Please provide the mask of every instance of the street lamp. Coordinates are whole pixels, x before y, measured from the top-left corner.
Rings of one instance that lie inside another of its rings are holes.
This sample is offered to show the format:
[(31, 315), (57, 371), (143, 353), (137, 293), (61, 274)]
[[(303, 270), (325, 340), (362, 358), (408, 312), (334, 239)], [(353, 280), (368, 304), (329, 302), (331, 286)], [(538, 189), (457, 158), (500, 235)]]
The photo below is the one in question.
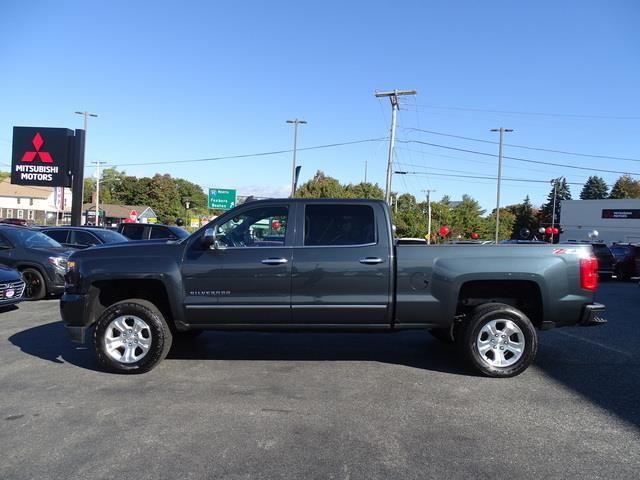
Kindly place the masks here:
[(491, 129), (491, 132), (499, 132), (499, 153), (498, 168), (497, 183), (496, 206), (496, 221), (495, 242), (497, 246), (499, 243), (499, 220), (500, 198), (501, 176), (502, 160), (503, 138), (503, 134), (506, 132), (513, 132), (513, 129), (509, 129), (501, 127), (496, 129)]
[(299, 124), (307, 124), (306, 120), (301, 120), (297, 118), (293, 120), (287, 120), (285, 123), (294, 124), (294, 135), (293, 158), (292, 174), (291, 187), (291, 192), (290, 196), (292, 199), (295, 195), (296, 181), (296, 164), (297, 142), (297, 132)]

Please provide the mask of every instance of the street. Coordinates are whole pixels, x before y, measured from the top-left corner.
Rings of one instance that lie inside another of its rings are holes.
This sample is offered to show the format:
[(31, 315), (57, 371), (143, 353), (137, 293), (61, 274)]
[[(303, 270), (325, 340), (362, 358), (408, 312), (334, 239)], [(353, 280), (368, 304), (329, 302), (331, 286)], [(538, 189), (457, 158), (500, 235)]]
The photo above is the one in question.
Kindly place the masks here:
[(207, 332), (194, 340), (175, 343), (167, 359), (149, 374), (125, 376), (99, 372), (92, 349), (69, 342), (63, 329), (56, 299), (22, 303), (0, 313), (0, 442), (2, 446), (1, 479), (200, 478), (330, 478), (343, 479), (402, 478), (639, 478), (640, 459), (640, 289), (636, 283), (603, 282), (596, 299), (607, 305), (608, 326), (593, 328), (570, 328), (540, 333), (538, 358), (524, 374), (508, 380), (478, 377), (459, 360), (455, 348), (439, 342), (423, 331), (388, 334), (347, 334)]

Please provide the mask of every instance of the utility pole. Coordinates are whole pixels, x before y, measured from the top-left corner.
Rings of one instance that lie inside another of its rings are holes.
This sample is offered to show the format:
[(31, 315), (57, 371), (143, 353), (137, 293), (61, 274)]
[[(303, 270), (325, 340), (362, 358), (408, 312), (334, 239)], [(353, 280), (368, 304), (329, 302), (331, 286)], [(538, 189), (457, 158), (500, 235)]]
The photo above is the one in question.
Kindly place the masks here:
[(502, 161), (503, 143), (503, 134), (506, 132), (513, 132), (513, 129), (510, 129), (501, 127), (497, 129), (491, 129), (492, 132), (499, 132), (499, 151), (498, 170), (497, 183), (496, 206), (496, 221), (495, 242), (497, 246), (499, 243), (499, 220), (500, 198), (501, 176)]
[(432, 215), (431, 204), (430, 195), (431, 193), (437, 191), (433, 189), (425, 189), (427, 190), (422, 190), (422, 192), (426, 193), (428, 206), (428, 225), (427, 240), (427, 244), (430, 245), (431, 235), (431, 225)]
[(416, 95), (418, 91), (412, 90), (397, 90), (381, 92), (375, 92), (375, 96), (379, 98), (382, 97), (389, 97), (392, 107), (392, 112), (389, 149), (385, 188), (385, 200), (387, 204), (390, 204), (390, 200), (392, 179), (393, 157), (395, 141), (395, 136), (397, 112), (399, 108), (398, 96), (405, 95)]
[(367, 183), (367, 160), (365, 160), (364, 178), (364, 183)]
[(296, 179), (296, 163), (297, 141), (297, 132), (299, 124), (307, 124), (306, 120), (301, 120), (297, 118), (293, 120), (287, 120), (285, 123), (294, 124), (294, 135), (293, 158), (292, 174), (291, 187), (291, 192), (290, 196), (292, 199), (295, 195)]
[(551, 242), (553, 245), (554, 237), (554, 233), (553, 233), (555, 226), (555, 217), (556, 203), (557, 189), (557, 185), (561, 177), (553, 179), (551, 181), (552, 185), (553, 183), (554, 191), (553, 198), (552, 217), (551, 230), (552, 228), (551, 237)]

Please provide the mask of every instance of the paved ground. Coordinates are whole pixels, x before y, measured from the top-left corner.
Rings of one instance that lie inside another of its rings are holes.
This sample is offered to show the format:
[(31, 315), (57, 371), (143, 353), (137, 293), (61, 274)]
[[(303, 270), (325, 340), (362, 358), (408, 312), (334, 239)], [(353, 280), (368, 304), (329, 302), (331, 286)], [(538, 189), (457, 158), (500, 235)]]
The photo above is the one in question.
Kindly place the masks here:
[(208, 333), (191, 343), (179, 344), (159, 368), (142, 376), (120, 376), (97, 371), (92, 351), (69, 343), (60, 324), (56, 300), (27, 303), (0, 315), (0, 479), (196, 478), (339, 478), (343, 479), (402, 478), (640, 478), (640, 289), (634, 284), (607, 283), (602, 288), (598, 299), (608, 304), (610, 325), (599, 328), (574, 328), (541, 333), (540, 351), (535, 365), (516, 379), (499, 380), (476, 377), (459, 362), (454, 351), (419, 331), (394, 334), (302, 334)]

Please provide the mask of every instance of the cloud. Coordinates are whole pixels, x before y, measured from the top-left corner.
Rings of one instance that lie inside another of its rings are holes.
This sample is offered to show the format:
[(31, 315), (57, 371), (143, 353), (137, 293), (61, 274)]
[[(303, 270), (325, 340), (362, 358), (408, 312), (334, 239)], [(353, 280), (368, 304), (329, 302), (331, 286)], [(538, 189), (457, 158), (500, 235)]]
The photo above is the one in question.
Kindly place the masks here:
[(253, 184), (251, 185), (242, 185), (237, 187), (237, 192), (239, 196), (248, 196), (274, 198), (286, 198), (290, 195), (291, 185), (275, 185)]

